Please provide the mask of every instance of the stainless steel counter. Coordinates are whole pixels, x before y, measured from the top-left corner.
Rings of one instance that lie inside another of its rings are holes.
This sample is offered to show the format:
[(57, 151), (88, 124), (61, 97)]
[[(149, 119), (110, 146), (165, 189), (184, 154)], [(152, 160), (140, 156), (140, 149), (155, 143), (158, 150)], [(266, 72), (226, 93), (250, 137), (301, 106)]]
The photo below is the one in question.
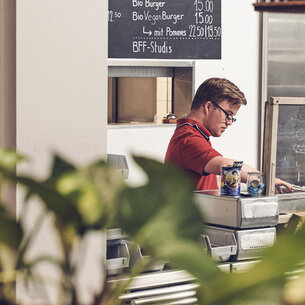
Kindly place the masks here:
[(278, 209), (278, 198), (274, 196), (270, 197), (263, 196), (259, 197), (220, 196), (219, 192), (211, 191), (199, 191), (195, 193), (195, 198), (199, 209), (202, 213), (205, 221), (209, 224), (241, 229), (274, 226), (278, 223), (279, 210)]
[[(141, 275), (134, 277), (126, 289), (124, 294), (120, 296), (120, 300), (125, 304), (135, 305), (138, 304), (150, 304), (154, 302), (162, 302), (162, 304), (197, 304), (196, 291), (199, 285), (192, 276), (185, 271), (181, 270), (166, 270), (168, 271), (155, 272)], [(218, 264), (219, 269), (225, 272), (241, 272), (249, 268), (259, 261), (256, 260), (250, 260), (248, 261)], [(120, 283), (123, 281), (131, 281), (128, 276), (124, 277), (121, 276), (108, 279), (109, 284), (114, 285)]]
[[(274, 227), (277, 224), (279, 213), (289, 213), (305, 211), (305, 192), (296, 192), (287, 194), (280, 194), (273, 197), (263, 197), (258, 200), (254, 200), (250, 198), (233, 198), (214, 196), (206, 194), (196, 194), (199, 206), (206, 218), (206, 219), (221, 225), (227, 226), (227, 231), (233, 231), (237, 241), (236, 245), (243, 246), (243, 242), (237, 240), (240, 235), (248, 233), (246, 242), (249, 242), (249, 235), (253, 239), (249, 234), (254, 232), (256, 239), (258, 233), (262, 234), (266, 231), (266, 236), (270, 239), (270, 230), (276, 231)], [(182, 270), (165, 270), (145, 273), (135, 277), (132, 280), (127, 276), (120, 275), (109, 277), (107, 281), (109, 285), (115, 285), (125, 281), (127, 286), (120, 298), (122, 303), (131, 305), (150, 304), (157, 301), (163, 304), (197, 304), (196, 291), (198, 284), (193, 276)], [(241, 250), (236, 261), (217, 263), (218, 268), (225, 272), (242, 272), (256, 264), (259, 260), (252, 255), (243, 257)], [(259, 248), (264, 248), (272, 243), (265, 239), (259, 238)], [(113, 234), (116, 239), (121, 234)], [(247, 244), (249, 249), (253, 246)], [(211, 228), (215, 230), (218, 227)]]
[(295, 193), (280, 194), (276, 195), (278, 199), (279, 209), (279, 213), (303, 212), (305, 211), (305, 192), (293, 192)]

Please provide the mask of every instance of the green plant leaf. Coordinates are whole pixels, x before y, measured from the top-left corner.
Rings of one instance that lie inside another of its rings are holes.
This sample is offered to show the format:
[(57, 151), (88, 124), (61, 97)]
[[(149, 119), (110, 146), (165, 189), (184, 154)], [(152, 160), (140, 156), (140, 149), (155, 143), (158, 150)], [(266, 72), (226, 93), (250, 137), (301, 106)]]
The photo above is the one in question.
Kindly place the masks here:
[[(47, 216), (48, 211), (44, 209), (41, 214), (37, 217), (33, 226), (30, 232), (27, 232), (27, 234), (24, 234), (22, 241), (22, 242), (19, 247), (16, 260), (16, 267), (17, 269), (21, 267), (21, 265), (24, 265), (25, 260), (25, 256), (28, 250), (31, 246), (33, 241), (34, 241), (35, 237), (41, 229), (41, 225), (44, 220)], [(23, 220), (24, 214), (22, 214), (21, 221)]]
[(0, 171), (4, 177), (16, 183), (17, 182), (26, 187), (27, 190), (32, 194), (36, 194), (41, 198), (45, 205), (47, 209), (55, 213), (56, 216), (63, 226), (68, 226), (73, 225), (77, 227), (81, 224), (81, 217), (76, 208), (74, 203), (72, 202), (66, 197), (56, 191), (52, 185), (46, 182), (40, 182), (26, 176), (17, 175), (13, 172), (9, 171), (2, 167), (0, 167)]
[(47, 181), (50, 182), (54, 182), (60, 177), (64, 174), (68, 172), (73, 172), (77, 170), (77, 169), (74, 165), (67, 161), (63, 158), (57, 154), (56, 153), (53, 157), (53, 159), (50, 176), (49, 177)]
[(140, 228), (143, 227), (151, 221), (161, 219), (163, 216), (168, 220), (163, 223), (169, 228), (168, 234), (173, 234), (194, 240), (198, 240), (204, 221), (198, 209), (194, 203), (193, 194), (193, 186), (191, 182), (182, 171), (170, 165), (160, 163), (154, 160), (148, 159), (141, 157), (135, 157), (135, 161), (143, 168), (147, 175), (149, 180), (147, 185), (134, 188), (130, 187), (123, 190), (120, 196), (118, 215), (119, 223), (125, 226), (132, 235)]
[[(51, 170), (49, 177), (44, 181), (39, 182), (49, 186), (49, 188), (53, 187), (55, 190), (55, 187), (57, 179), (64, 175), (65, 173), (70, 172), (76, 172), (76, 167), (57, 154), (55, 154), (52, 161)], [(26, 203), (33, 193), (33, 190), (27, 188), (27, 192), (25, 200), (24, 204), (25, 203)]]
[(98, 219), (100, 212), (96, 209), (100, 208), (98, 197), (95, 186), (80, 172), (76, 171), (65, 174), (57, 180), (56, 187), (58, 191), (72, 202), (74, 202), (75, 207), (80, 215), (82, 220), (82, 225), (86, 227), (94, 223), (97, 217)]
[(26, 186), (33, 193), (38, 195), (42, 199), (45, 204), (47, 209), (55, 213), (59, 221), (64, 225), (69, 225), (73, 224), (77, 226), (77, 225), (81, 224), (81, 217), (76, 208), (74, 203), (69, 200), (69, 199), (58, 192), (51, 186), (46, 183), (40, 183), (30, 178), (20, 176), (16, 178), (18, 182)]
[[(12, 149), (0, 149), (0, 166), (6, 170), (15, 171), (16, 167), (17, 164), (25, 159), (21, 154), (16, 153), (16, 151)], [(2, 174), (0, 172), (0, 186), (1, 186), (4, 180), (4, 178)]]
[(103, 160), (99, 160), (82, 169), (72, 172), (67, 173), (57, 179), (56, 187), (59, 192), (74, 202), (83, 220), (83, 223), (85, 230), (106, 228), (107, 224), (112, 223), (116, 213), (116, 209), (117, 205), (115, 204), (117, 195), (121, 189), (125, 187), (122, 177), (114, 169), (107, 165)]
[(202, 280), (213, 277), (220, 272), (215, 263), (211, 258), (204, 254), (203, 250), (200, 246), (199, 236), (203, 229), (204, 221), (195, 203), (193, 195), (193, 186), (191, 182), (182, 171), (170, 165), (160, 163), (154, 160), (141, 157), (135, 157), (135, 161), (141, 166), (148, 176), (148, 181), (145, 186), (125, 188), (120, 195), (117, 224), (134, 240), (140, 244), (148, 254), (160, 259), (169, 260), (172, 265), (186, 270), (197, 277)]
[(23, 237), (23, 231), (21, 226), (19, 222), (14, 219), (5, 209), (3, 206), (0, 206), (0, 242), (6, 245), (16, 251), (19, 247), (22, 239)]
[[(301, 227), (305, 220), (305, 219), (304, 215), (292, 214), (287, 224), (285, 224), (283, 228), (280, 231), (280, 234), (278, 234), (278, 237), (281, 238), (281, 234), (291, 235), (292, 234), (296, 233), (299, 228)], [(278, 232), (279, 230), (277, 230), (277, 234)]]
[(25, 157), (14, 150), (12, 149), (0, 149), (0, 166), (6, 169), (10, 170), (14, 170), (17, 164), (22, 161), (25, 160)]
[(305, 289), (304, 291), (305, 283), (305, 274), (304, 269), (301, 269), (299, 273), (294, 275), (288, 282), (285, 286), (284, 293), (285, 304), (305, 304)]
[(126, 188), (126, 185), (120, 172), (111, 166), (106, 164), (106, 162), (102, 160), (98, 160), (92, 164), (88, 168), (88, 174), (93, 184), (97, 187), (97, 191), (99, 195), (99, 205), (101, 209), (101, 216), (99, 220), (100, 226), (105, 228), (113, 224), (115, 218), (117, 213), (118, 205), (117, 203), (119, 194), (122, 190)]

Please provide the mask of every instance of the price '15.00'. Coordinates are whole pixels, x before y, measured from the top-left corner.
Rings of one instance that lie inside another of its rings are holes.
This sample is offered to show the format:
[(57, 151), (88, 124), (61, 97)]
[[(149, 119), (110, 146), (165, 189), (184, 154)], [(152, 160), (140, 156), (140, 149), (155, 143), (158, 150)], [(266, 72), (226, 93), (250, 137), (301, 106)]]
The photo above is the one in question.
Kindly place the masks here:
[(213, 16), (211, 15), (204, 15), (203, 12), (196, 12), (195, 15), (196, 24), (204, 24), (202, 23), (208, 24), (212, 24), (213, 22)]
[(213, 1), (209, 0), (201, 1), (203, 0), (195, 0), (194, 3), (195, 9), (196, 11), (200, 11), (213, 12), (214, 8), (214, 4)]

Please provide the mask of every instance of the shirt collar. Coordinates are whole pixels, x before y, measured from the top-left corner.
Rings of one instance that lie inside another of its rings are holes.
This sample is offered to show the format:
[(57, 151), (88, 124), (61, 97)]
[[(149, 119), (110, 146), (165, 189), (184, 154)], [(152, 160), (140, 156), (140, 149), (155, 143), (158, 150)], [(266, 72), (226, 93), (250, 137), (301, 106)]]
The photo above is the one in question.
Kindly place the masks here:
[(181, 118), (183, 119), (178, 119), (176, 123), (177, 125), (178, 126), (182, 124), (188, 123), (192, 125), (197, 125), (198, 128), (209, 138), (211, 135), (211, 133), (201, 124), (197, 121), (192, 119), (186, 118)]

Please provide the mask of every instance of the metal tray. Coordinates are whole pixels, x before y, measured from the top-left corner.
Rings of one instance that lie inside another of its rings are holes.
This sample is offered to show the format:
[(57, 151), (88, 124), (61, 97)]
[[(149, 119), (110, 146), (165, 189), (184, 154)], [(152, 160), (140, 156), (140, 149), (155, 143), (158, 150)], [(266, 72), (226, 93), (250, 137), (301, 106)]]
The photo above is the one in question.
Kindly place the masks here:
[(107, 245), (107, 253), (106, 266), (107, 274), (110, 275), (115, 275), (121, 273), (124, 269), (129, 268), (130, 262), (130, 253), (127, 245), (125, 241), (121, 240), (118, 240), (115, 244), (114, 241), (111, 245)]
[[(232, 242), (236, 241), (236, 254), (228, 255), (231, 253), (223, 254), (222, 253), (221, 258), (227, 258), (227, 260), (233, 261), (251, 259), (257, 258), (261, 256), (263, 250), (269, 247), (273, 246), (276, 240), (276, 229), (273, 227), (267, 228), (263, 228), (240, 230), (236, 230), (214, 226), (206, 226), (205, 231), (205, 235), (208, 237), (210, 244), (214, 246), (214, 250), (220, 247), (221, 254), (227, 246), (232, 246)], [(213, 246), (212, 248), (209, 250), (213, 250)]]
[(234, 234), (233, 233), (227, 241), (226, 239), (226, 245), (221, 244), (221, 245), (213, 243), (211, 241), (208, 235), (201, 235), (204, 246), (204, 247), (207, 251), (216, 261), (220, 262), (224, 262), (229, 261), (231, 257), (237, 254), (237, 244), (236, 239)]
[(197, 191), (195, 194), (195, 199), (199, 208), (208, 224), (240, 229), (241, 228), (253, 228), (273, 226), (277, 225), (279, 216), (278, 198), (276, 196), (272, 197), (239, 197), (219, 196), (219, 192), (203, 191)]
[(127, 270), (131, 270), (136, 264), (140, 263), (144, 266), (142, 272), (146, 272), (159, 271), (163, 270), (166, 262), (160, 261), (154, 261), (146, 265), (146, 261), (149, 261), (149, 257), (142, 255), (141, 247), (137, 243), (124, 239), (119, 239), (123, 237), (119, 228), (115, 230), (109, 231), (107, 233), (107, 252), (106, 265), (107, 275), (111, 276), (120, 274)]

